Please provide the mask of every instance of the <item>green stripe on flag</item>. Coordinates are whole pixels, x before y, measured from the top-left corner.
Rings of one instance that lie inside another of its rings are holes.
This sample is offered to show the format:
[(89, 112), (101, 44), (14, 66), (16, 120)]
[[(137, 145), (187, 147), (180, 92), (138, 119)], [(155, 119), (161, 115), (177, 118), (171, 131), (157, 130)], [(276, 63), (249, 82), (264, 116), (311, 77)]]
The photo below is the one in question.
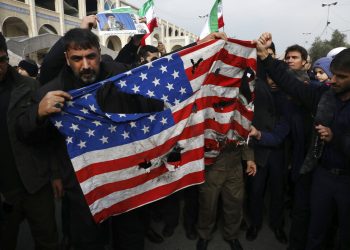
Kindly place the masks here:
[(137, 14), (137, 11), (131, 8), (130, 6), (125, 6), (127, 7), (121, 7), (109, 10), (113, 13), (124, 13)]
[(149, 9), (153, 6), (154, 6), (153, 0), (147, 0), (149, 1), (145, 2), (141, 9), (139, 11), (139, 15), (140, 17), (144, 17)]
[(218, 25), (218, 4), (222, 1), (220, 0), (216, 0), (216, 1), (212, 9), (211, 10), (209, 20), (209, 28), (211, 32), (217, 32), (219, 30)]

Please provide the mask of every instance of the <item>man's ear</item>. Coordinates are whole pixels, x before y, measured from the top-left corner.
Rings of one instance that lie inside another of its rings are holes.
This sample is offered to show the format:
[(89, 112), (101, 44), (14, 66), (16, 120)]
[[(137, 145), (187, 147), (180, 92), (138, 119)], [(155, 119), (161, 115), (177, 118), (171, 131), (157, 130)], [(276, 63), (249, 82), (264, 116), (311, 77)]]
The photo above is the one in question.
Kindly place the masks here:
[(302, 65), (305, 66), (307, 62), (306, 60), (302, 60)]
[(70, 64), (68, 58), (67, 52), (64, 52), (66, 60), (67, 65), (70, 66)]

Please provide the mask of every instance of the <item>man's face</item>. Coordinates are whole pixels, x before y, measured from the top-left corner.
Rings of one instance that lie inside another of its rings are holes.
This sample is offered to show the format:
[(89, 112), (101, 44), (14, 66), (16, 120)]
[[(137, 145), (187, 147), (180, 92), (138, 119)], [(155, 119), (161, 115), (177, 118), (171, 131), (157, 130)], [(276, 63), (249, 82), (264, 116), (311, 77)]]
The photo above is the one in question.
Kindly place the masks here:
[(20, 67), (18, 67), (18, 70), (17, 68), (19, 74), (24, 75), (22, 76), (30, 77), (27, 71)]
[(350, 70), (346, 71), (347, 70), (336, 70), (334, 69), (332, 70), (333, 76), (331, 80), (331, 86), (335, 93), (341, 94), (346, 92), (350, 92)]
[(114, 23), (115, 21), (115, 17), (113, 16), (109, 16), (108, 19), (110, 23)]
[(285, 61), (291, 69), (295, 70), (299, 70), (303, 69), (304, 65), (305, 65), (306, 61), (302, 59), (301, 54), (300, 52), (296, 51), (289, 51), (285, 57)]
[(72, 70), (75, 76), (85, 83), (88, 84), (95, 82), (99, 73), (100, 69), (100, 49), (95, 47), (88, 49), (76, 49), (72, 48), (68, 49), (65, 53), (67, 63)]
[(8, 67), (8, 56), (6, 52), (1, 50), (0, 51), (0, 81), (2, 81), (5, 77), (7, 73)]

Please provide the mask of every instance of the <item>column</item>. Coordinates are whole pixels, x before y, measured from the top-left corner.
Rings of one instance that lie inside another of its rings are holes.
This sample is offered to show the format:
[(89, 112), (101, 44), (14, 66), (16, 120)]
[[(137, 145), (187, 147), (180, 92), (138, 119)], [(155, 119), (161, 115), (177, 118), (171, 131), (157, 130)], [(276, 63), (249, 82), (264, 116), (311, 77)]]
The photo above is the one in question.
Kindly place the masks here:
[(104, 0), (97, 0), (97, 13), (103, 12), (104, 10)]
[(59, 34), (63, 36), (65, 32), (64, 15), (64, 9), (63, 0), (55, 0), (55, 10), (58, 14), (59, 13), (60, 32)]
[(85, 15), (86, 17), (86, 1), (84, 0), (78, 0), (78, 5), (79, 15), (79, 19), (82, 19)]
[(38, 35), (38, 31), (36, 15), (35, 2), (35, 0), (26, 0), (26, 2), (29, 6), (30, 16), (30, 24), (32, 32), (31, 36), (36, 36)]

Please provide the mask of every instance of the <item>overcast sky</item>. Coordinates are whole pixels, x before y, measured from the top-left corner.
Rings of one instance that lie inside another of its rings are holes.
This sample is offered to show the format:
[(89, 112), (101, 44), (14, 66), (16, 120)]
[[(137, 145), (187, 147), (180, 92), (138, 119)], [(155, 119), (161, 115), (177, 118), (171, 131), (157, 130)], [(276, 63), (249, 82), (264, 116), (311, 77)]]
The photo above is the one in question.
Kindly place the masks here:
[[(225, 26), (224, 30), (229, 36), (244, 40), (249, 40), (257, 38), (263, 31), (271, 31), (278, 53), (282, 53), (287, 46), (297, 43), (308, 48), (318, 35), (323, 39), (329, 38), (334, 29), (338, 29), (347, 35), (347, 41), (350, 42), (350, 0), (338, 0), (336, 5), (330, 7), (329, 21), (331, 22), (328, 28), (326, 29), (328, 7), (321, 7), (321, 3), (332, 3), (336, 1), (309, 0), (223, 0), (223, 9)], [(215, 0), (154, 0), (156, 15), (192, 32), (199, 35), (206, 20), (198, 18), (198, 16), (208, 14)], [(127, 1), (139, 8), (147, 0), (127, 0)]]

